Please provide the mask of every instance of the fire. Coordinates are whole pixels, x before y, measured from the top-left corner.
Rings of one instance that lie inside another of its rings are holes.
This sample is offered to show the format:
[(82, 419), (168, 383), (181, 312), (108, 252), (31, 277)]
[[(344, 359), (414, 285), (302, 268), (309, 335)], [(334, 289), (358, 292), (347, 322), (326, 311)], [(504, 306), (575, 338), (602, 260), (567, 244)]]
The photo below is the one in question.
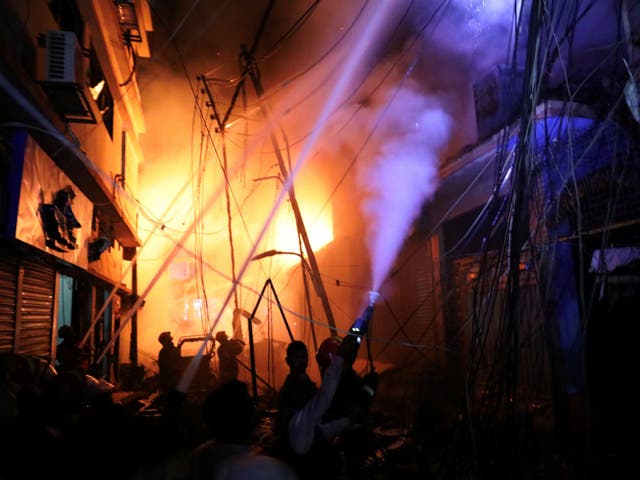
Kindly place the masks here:
[[(279, 251), (294, 252), (300, 252), (296, 223), (293, 213), (290, 211), (280, 215), (276, 218), (274, 227), (275, 235), (273, 242), (273, 248)], [(312, 249), (315, 252), (331, 242), (334, 238), (331, 212), (327, 210), (323, 212), (311, 222), (307, 223), (305, 218), (305, 228)], [(292, 264), (300, 261), (291, 255), (291, 258), (280, 258), (281, 262)], [(305, 211), (301, 203), (301, 212)]]

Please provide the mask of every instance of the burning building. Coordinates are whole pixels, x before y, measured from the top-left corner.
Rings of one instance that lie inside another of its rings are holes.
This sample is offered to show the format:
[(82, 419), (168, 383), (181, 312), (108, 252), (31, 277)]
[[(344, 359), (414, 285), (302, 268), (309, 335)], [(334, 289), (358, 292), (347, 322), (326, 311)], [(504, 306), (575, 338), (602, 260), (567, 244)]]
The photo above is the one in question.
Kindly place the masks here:
[(69, 325), (81, 336), (81, 342), (100, 363), (95, 373), (112, 381), (117, 377), (118, 353), (116, 344), (103, 351), (118, 330), (120, 311), (130, 304), (135, 292), (135, 270), (129, 267), (141, 242), (138, 236), (136, 202), (139, 165), (143, 160), (138, 137), (146, 130), (136, 78), (136, 61), (150, 55), (146, 33), (152, 29), (150, 13), (144, 2), (87, 2), (53, 1), (49, 2), (4, 2), (2, 6), (2, 57), (0, 77), (2, 159), (2, 229), (0, 351), (37, 356), (55, 362), (58, 326)]

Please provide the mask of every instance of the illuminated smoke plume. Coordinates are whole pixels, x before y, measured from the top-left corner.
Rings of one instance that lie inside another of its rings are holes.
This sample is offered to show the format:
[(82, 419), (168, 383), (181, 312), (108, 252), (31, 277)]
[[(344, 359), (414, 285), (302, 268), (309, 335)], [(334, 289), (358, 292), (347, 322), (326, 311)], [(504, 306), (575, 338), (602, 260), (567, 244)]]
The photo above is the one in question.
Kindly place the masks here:
[(437, 186), (438, 174), (438, 151), (447, 144), (450, 136), (451, 119), (437, 101), (420, 94), (407, 86), (396, 94), (385, 115), (382, 136), (387, 139), (386, 132), (394, 132), (390, 139), (379, 146), (372, 163), (360, 178), (367, 193), (363, 206), (364, 212), (367, 217), (367, 239), (372, 265), (372, 283), (374, 291), (379, 288), (387, 275), (407, 234), (423, 203), (432, 196)]
[[(367, 196), (363, 207), (367, 220), (367, 239), (372, 265), (372, 281), (374, 291), (379, 288), (388, 274), (423, 204), (432, 197), (437, 187), (439, 154), (450, 145), (453, 120), (459, 125), (456, 142), (469, 143), (475, 139), (461, 136), (475, 129), (468, 126), (470, 98), (461, 106), (462, 95), (458, 89), (470, 83), (490, 66), (507, 59), (508, 47), (506, 40), (512, 35), (514, 12), (518, 11), (520, 2), (500, 0), (456, 0), (451, 2), (423, 36), (420, 64), (427, 75), (421, 86), (405, 87), (396, 95), (386, 113), (381, 138), (385, 139), (374, 156), (373, 165), (368, 168), (366, 175), (361, 176)], [(420, 29), (424, 26), (422, 22), (434, 13), (433, 4), (425, 2), (412, 17)]]

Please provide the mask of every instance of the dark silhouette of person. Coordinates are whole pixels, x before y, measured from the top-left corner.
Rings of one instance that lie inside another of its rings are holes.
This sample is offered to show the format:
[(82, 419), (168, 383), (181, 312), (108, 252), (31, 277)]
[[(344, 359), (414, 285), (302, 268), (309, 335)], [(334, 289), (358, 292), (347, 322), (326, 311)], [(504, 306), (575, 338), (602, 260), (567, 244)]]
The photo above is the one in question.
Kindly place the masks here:
[(62, 339), (62, 342), (57, 345), (56, 352), (56, 367), (58, 371), (63, 372), (76, 369), (81, 366), (81, 352), (78, 344), (79, 342), (78, 336), (74, 329), (68, 325), (62, 325), (58, 330), (58, 337)]
[(164, 331), (159, 335), (158, 340), (162, 346), (158, 356), (158, 364), (159, 368), (158, 383), (160, 394), (167, 394), (176, 388), (182, 372), (182, 356), (179, 348), (174, 345), (170, 331)]
[(345, 471), (352, 475), (356, 475), (364, 463), (363, 461), (375, 450), (370, 425), (371, 421), (370, 412), (377, 391), (378, 375), (373, 369), (363, 377), (352, 368), (357, 357), (360, 343), (358, 335), (347, 335), (341, 341), (340, 350), (344, 363), (339, 382), (332, 401), (331, 405), (323, 416), (323, 422), (330, 422), (345, 417), (350, 418), (353, 422), (353, 426), (343, 431), (334, 443), (335, 448), (339, 450), (345, 462)]
[(340, 348), (344, 359), (344, 365), (339, 383), (331, 405), (326, 415), (327, 418), (339, 418), (345, 416), (356, 416), (361, 417), (369, 412), (375, 396), (377, 392), (378, 376), (376, 372), (372, 370), (366, 376), (361, 376), (354, 370), (353, 366), (358, 354), (359, 346), (358, 336), (354, 335), (347, 335), (342, 339)]
[(202, 409), (202, 415), (211, 437), (200, 444), (191, 452), (190, 459), (191, 469), (190, 480), (211, 479), (246, 479), (250, 478), (281, 479), (295, 479), (294, 473), (286, 463), (265, 454), (254, 446), (259, 419), (258, 413), (246, 383), (238, 380), (231, 380), (217, 386), (206, 396)]
[(242, 351), (245, 342), (235, 339), (229, 339), (227, 333), (223, 331), (220, 331), (216, 333), (215, 339), (220, 343), (217, 350), (219, 373), (219, 383), (225, 383), (233, 380), (237, 380), (239, 371), (238, 364), (236, 358)]
[(288, 345), (286, 359), (290, 372), (278, 393), (277, 413), (274, 422), (275, 452), (295, 469), (300, 477), (305, 479), (324, 478), (331, 478), (339, 473), (342, 462), (332, 444), (337, 435), (351, 427), (350, 418), (334, 419), (329, 422), (323, 422), (322, 417), (330, 405), (339, 381), (343, 362), (340, 352), (336, 349), (324, 371), (320, 388), (312, 381), (306, 372), (309, 361), (307, 346), (301, 341), (293, 341)]
[[(294, 340), (287, 347), (285, 360), (289, 368), (289, 373), (278, 393), (277, 406), (277, 413), (274, 420), (274, 434), (278, 443), (283, 443), (288, 436), (287, 433), (288, 423), (294, 412), (302, 408), (307, 401), (317, 392), (317, 386), (307, 374), (309, 359), (308, 351), (306, 345), (300, 341)], [(279, 445), (278, 448), (285, 448), (284, 445)]]

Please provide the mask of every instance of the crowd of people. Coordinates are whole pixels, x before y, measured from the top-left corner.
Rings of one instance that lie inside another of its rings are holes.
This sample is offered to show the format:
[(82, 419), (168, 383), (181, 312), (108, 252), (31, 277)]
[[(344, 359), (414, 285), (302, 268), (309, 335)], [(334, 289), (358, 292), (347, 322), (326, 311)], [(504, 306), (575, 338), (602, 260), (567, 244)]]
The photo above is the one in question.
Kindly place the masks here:
[(82, 376), (84, 356), (82, 351), (74, 347), (74, 332), (64, 330), (64, 342), (59, 345), (58, 369), (33, 368), (28, 357), (15, 354), (3, 354), (0, 358), (2, 425), (7, 457), (0, 467), (0, 479), (30, 478), (43, 473), (58, 473), (66, 478), (183, 478), (187, 480), (214, 479), (275, 479), (354, 478), (357, 452), (350, 446), (361, 430), (376, 389), (375, 372), (362, 378), (352, 369), (359, 345), (355, 336), (333, 337), (321, 345), (316, 357), (322, 372), (322, 382), (318, 387), (308, 376), (309, 354), (304, 342), (294, 341), (288, 346), (286, 359), (290, 372), (280, 389), (273, 427), (273, 441), (262, 445), (257, 433), (260, 416), (246, 383), (237, 379), (237, 372), (217, 383), (199, 405), (189, 402), (188, 396), (176, 391), (180, 349), (174, 345), (170, 332), (160, 333), (158, 389), (176, 401), (159, 416), (146, 416), (113, 401), (110, 391), (94, 391)]
[[(158, 341), (162, 346), (158, 354), (158, 389), (162, 396), (175, 389), (186, 366), (185, 360), (182, 356), (180, 343), (176, 346), (170, 331), (164, 331), (158, 337)], [(216, 383), (219, 384), (238, 379), (239, 371), (237, 358), (243, 350), (244, 342), (235, 338), (229, 338), (225, 331), (220, 331), (215, 334), (215, 339), (218, 343), (217, 354), (217, 361), (218, 365)]]

